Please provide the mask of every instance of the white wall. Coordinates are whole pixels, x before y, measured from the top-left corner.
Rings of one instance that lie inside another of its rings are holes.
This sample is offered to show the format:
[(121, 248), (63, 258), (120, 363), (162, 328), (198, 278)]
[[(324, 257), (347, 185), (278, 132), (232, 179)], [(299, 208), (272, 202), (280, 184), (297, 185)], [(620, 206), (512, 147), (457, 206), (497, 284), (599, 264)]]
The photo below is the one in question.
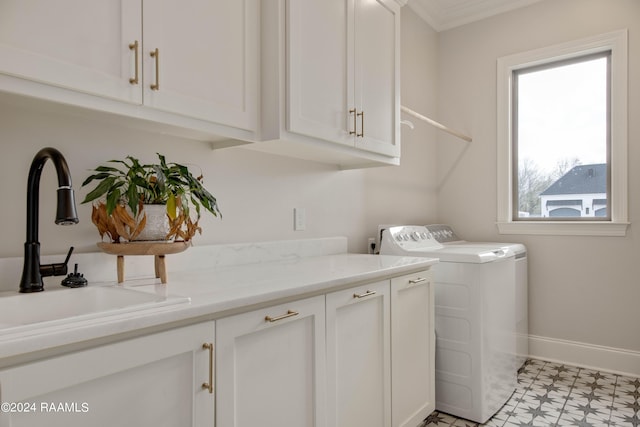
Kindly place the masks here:
[[(435, 221), (437, 217), (437, 189), (435, 184), (437, 179), (437, 130), (431, 126), (403, 113), (401, 118), (410, 121), (416, 126), (412, 131), (406, 125), (402, 125), (402, 151), (401, 166), (378, 168), (364, 171), (363, 191), (365, 202), (364, 222), (368, 237), (381, 224), (424, 224)], [(436, 116), (437, 78), (438, 67), (437, 54), (438, 35), (408, 7), (402, 7), (401, 86), (401, 104), (431, 117)]]
[[(545, 339), (574, 341), (591, 345), (640, 351), (640, 335), (638, 331), (638, 307), (640, 303), (640, 231), (635, 223), (640, 217), (639, 179), (640, 175), (640, 122), (640, 2), (636, 0), (546, 0), (522, 9), (440, 33), (438, 115), (443, 122), (470, 132), (475, 140), (469, 145), (443, 135), (439, 135), (439, 219), (450, 224), (468, 240), (521, 241), (529, 248), (529, 293), (530, 333)], [(631, 224), (626, 237), (507, 236), (498, 234), (496, 225), (496, 61), (499, 57), (623, 28), (629, 29), (629, 216)]]
[[(89, 190), (79, 186), (92, 169), (110, 159), (132, 155), (144, 161), (153, 161), (156, 151), (165, 154), (169, 161), (195, 164), (203, 170), (206, 185), (219, 201), (223, 216), (221, 221), (209, 216), (202, 222), (204, 234), (195, 238), (195, 244), (262, 241), (343, 235), (349, 237), (349, 251), (366, 252), (366, 237), (373, 236), (380, 222), (421, 222), (435, 218), (435, 191), (431, 184), (435, 176), (435, 137), (432, 129), (419, 124), (413, 132), (403, 127), (403, 163), (401, 167), (384, 167), (367, 170), (337, 171), (335, 167), (236, 148), (213, 151), (206, 144), (117, 126), (109, 123), (64, 114), (51, 108), (32, 108), (5, 96), (0, 96), (0, 169), (3, 178), (0, 187), (4, 206), (0, 257), (21, 256), (25, 236), (27, 172), (34, 154), (42, 147), (52, 146), (62, 151), (71, 167), (78, 204)], [(416, 108), (428, 112), (435, 110), (436, 34), (406, 8), (402, 18), (403, 95), (412, 100)], [(99, 236), (90, 219), (90, 205), (78, 205), (81, 224), (70, 228), (53, 225), (56, 181), (53, 165), (47, 164), (43, 171), (41, 186), (40, 239), (43, 254), (65, 253), (70, 244), (84, 252), (95, 251)], [(306, 231), (293, 232), (293, 207), (306, 207), (307, 221)]]

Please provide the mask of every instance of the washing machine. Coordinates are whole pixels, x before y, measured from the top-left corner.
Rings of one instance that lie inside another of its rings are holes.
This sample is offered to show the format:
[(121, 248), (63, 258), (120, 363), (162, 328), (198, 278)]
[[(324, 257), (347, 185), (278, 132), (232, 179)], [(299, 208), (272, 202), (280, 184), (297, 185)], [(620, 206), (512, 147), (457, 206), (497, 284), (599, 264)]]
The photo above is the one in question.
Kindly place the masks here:
[(528, 275), (527, 252), (525, 245), (518, 243), (484, 242), (470, 242), (460, 239), (449, 225), (441, 224), (433, 224), (425, 226), (436, 240), (444, 245), (467, 245), (471, 244), (495, 248), (498, 247), (511, 252), (515, 254), (515, 294), (516, 298), (515, 307), (516, 331), (516, 361), (518, 369), (523, 366), (529, 355), (528, 336)]
[(517, 382), (517, 372), (515, 358), (515, 290), (512, 282), (515, 272), (515, 255), (508, 250), (480, 245), (444, 245), (438, 242), (424, 226), (393, 226), (380, 229), (379, 254), (437, 257), (440, 261), (432, 267), (434, 278), (436, 348), (436, 409), (460, 417), (480, 423), (484, 423), (503, 406), (515, 390)]

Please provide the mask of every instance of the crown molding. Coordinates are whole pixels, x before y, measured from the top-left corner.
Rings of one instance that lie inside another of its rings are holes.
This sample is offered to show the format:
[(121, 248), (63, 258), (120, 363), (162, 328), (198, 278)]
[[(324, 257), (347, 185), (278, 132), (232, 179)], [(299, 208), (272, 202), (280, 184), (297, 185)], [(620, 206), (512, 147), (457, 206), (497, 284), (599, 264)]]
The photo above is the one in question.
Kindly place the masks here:
[(407, 5), (436, 31), (440, 32), (516, 9), (521, 8), (542, 0), (459, 0), (453, 1), (449, 0), (445, 1), (441, 0), (409, 0)]

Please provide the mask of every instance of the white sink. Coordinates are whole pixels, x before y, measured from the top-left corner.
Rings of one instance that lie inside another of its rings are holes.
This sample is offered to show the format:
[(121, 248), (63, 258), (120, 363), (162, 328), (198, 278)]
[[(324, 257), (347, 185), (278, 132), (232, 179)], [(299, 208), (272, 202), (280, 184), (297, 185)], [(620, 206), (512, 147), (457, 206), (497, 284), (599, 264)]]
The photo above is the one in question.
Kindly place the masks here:
[(76, 322), (82, 320), (109, 316), (147, 309), (188, 302), (190, 298), (184, 297), (167, 297), (116, 286), (98, 286), (72, 289), (51, 290), (38, 293), (26, 294), (11, 293), (5, 296), (0, 296), (0, 335), (43, 327)]

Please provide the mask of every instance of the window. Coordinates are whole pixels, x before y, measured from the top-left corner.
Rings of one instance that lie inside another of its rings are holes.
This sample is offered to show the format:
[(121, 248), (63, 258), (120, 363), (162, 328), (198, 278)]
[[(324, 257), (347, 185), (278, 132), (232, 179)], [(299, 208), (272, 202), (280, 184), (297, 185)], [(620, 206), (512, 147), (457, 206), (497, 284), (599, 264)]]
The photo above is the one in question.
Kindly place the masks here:
[(625, 235), (627, 224), (627, 109), (627, 35), (626, 30), (538, 50), (499, 58), (498, 63), (498, 224), (500, 233), (544, 234)]
[(512, 147), (513, 190), (513, 220), (538, 220), (546, 218), (565, 219), (610, 219), (606, 206), (604, 217), (593, 217), (588, 210), (594, 199), (610, 200), (609, 191), (609, 101), (609, 70), (610, 50), (598, 54), (512, 70)]

